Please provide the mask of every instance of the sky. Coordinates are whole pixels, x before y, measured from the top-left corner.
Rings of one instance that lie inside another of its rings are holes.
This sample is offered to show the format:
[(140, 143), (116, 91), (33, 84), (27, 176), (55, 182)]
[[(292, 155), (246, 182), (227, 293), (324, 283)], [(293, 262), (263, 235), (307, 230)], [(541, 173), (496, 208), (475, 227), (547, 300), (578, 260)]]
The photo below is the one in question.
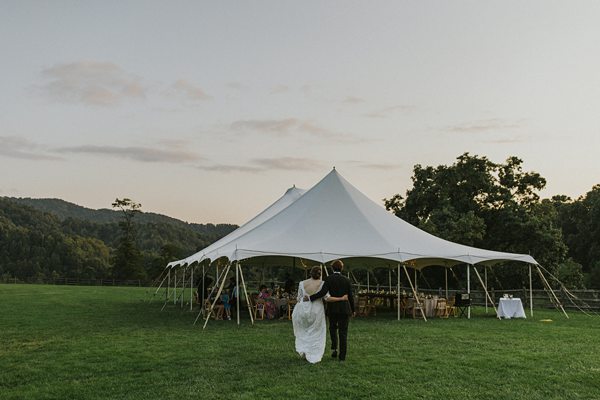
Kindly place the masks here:
[(515, 155), (524, 161), (524, 170), (538, 172), (549, 181), (541, 197), (564, 194), (576, 199), (600, 182), (600, 2), (594, 1), (241, 1), (0, 1), (0, 196), (59, 198), (91, 208), (109, 208), (116, 198), (128, 197), (142, 204), (142, 211), (161, 213), (190, 222), (242, 224), (274, 201), (290, 187), (311, 188), (335, 166), (338, 172), (376, 203), (410, 188), (413, 165), (450, 165), (465, 151), (500, 163)]

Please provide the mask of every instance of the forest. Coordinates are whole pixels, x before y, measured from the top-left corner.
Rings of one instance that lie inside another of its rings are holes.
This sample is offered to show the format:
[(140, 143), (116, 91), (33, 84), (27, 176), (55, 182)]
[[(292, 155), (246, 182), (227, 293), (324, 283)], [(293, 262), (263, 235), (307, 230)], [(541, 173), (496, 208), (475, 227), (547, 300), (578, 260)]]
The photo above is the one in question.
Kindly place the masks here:
[[(575, 199), (559, 194), (541, 200), (539, 193), (546, 185), (546, 180), (539, 173), (523, 171), (523, 160), (511, 156), (503, 163), (493, 163), (486, 157), (463, 153), (453, 164), (434, 167), (414, 165), (411, 188), (382, 201), (386, 209), (415, 226), (442, 238), (471, 246), (518, 253), (529, 253), (546, 269), (571, 288), (600, 288), (600, 183)], [(114, 203), (112, 209), (92, 210), (58, 199), (36, 199), (0, 197), (0, 277), (4, 279), (37, 280), (41, 281), (64, 277), (90, 279), (106, 278), (151, 280), (156, 277), (168, 262), (188, 256), (226, 235), (238, 226), (227, 224), (195, 224), (129, 207), (134, 202)], [(497, 269), (495, 278), (520, 288), (526, 280), (525, 271), (515, 273), (513, 269)]]

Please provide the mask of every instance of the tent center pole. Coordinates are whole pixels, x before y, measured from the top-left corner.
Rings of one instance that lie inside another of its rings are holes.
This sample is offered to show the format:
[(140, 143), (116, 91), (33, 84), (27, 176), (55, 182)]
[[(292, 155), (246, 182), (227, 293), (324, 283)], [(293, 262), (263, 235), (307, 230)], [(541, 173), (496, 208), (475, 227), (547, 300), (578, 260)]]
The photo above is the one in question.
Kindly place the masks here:
[[(240, 268), (239, 261), (236, 261), (236, 285), (235, 289), (236, 303), (236, 313), (238, 327), (240, 324), (240, 312), (239, 291), (239, 274)], [(232, 295), (234, 294), (233, 292)]]
[(530, 297), (529, 301), (530, 305), (530, 317), (533, 317), (533, 300), (532, 281), (532, 267), (530, 263), (529, 265), (529, 275), (530, 293)]
[[(470, 287), (470, 264), (467, 264), (467, 292), (469, 296), (469, 300), (471, 300), (470, 295), (471, 292)], [(468, 319), (470, 319), (471, 315), (471, 307), (469, 304), (467, 315)]]

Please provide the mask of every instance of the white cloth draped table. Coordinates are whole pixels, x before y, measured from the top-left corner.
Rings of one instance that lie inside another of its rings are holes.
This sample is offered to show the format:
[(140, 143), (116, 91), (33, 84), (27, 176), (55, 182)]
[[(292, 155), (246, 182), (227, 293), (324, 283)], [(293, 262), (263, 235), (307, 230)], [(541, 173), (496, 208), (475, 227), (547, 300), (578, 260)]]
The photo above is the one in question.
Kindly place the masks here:
[(498, 317), (507, 319), (514, 318), (526, 318), (522, 303), (520, 298), (500, 298), (497, 312)]

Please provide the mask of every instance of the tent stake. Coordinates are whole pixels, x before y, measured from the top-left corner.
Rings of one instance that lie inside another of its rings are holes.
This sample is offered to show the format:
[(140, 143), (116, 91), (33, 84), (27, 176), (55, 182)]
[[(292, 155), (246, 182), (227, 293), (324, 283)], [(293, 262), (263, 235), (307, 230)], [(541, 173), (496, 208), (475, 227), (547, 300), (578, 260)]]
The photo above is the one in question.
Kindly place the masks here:
[(222, 280), (218, 291), (213, 302), (212, 302), (207, 316), (205, 322), (203, 326), (203, 330), (205, 329), (212, 312), (217, 301), (219, 299), (224, 286), (226, 276), (230, 269), (232, 263), (228, 263), (227, 267)]
[(539, 274), (546, 286), (554, 297), (556, 301), (556, 303), (560, 308), (566, 317), (567, 318), (569, 318), (560, 301), (544, 276), (541, 271), (538, 265), (537, 268)]
[(425, 314), (425, 311), (418, 298), (417, 291), (416, 293), (416, 288), (413, 284), (411, 280), (405, 265), (403, 265), (404, 270), (406, 274), (410, 285), (413, 292), (413, 294), (415, 301), (422, 311), (422, 316), (426, 323), (427, 321)]
[[(251, 324), (254, 325), (254, 320), (252, 312), (252, 309), (249, 297), (247, 291), (247, 289), (244, 278), (241, 264), (239, 264), (239, 271), (242, 284), (244, 291), (245, 296), (251, 321)], [(239, 288), (238, 290), (238, 298), (239, 296)]]
[[(487, 287), (481, 277), (476, 267), (474, 266), (473, 265), (473, 270), (474, 270), (477, 276), (479, 281), (481, 284), (484, 290), (486, 297), (486, 309), (487, 307), (487, 300), (489, 299), (490, 302), (494, 308), (494, 311), (498, 317), (498, 313), (494, 302), (491, 298), (487, 289)], [(500, 319), (500, 317), (497, 318)]]

